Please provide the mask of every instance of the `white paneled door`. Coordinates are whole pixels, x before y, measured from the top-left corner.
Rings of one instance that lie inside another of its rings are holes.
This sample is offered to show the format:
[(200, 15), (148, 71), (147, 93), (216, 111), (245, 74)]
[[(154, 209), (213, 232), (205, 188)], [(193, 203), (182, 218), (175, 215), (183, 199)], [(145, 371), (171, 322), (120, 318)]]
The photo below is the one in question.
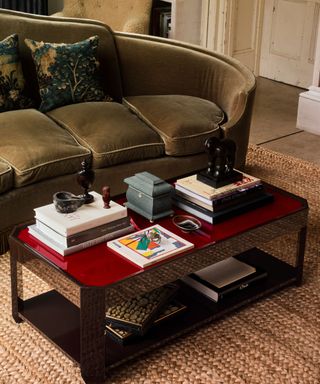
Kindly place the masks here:
[(297, 86), (307, 88), (312, 84), (314, 61), (316, 47), (319, 18), (320, 0), (315, 1), (293, 0), (266, 0), (264, 9), (263, 28), (261, 45), (260, 68), (259, 75), (272, 79)]

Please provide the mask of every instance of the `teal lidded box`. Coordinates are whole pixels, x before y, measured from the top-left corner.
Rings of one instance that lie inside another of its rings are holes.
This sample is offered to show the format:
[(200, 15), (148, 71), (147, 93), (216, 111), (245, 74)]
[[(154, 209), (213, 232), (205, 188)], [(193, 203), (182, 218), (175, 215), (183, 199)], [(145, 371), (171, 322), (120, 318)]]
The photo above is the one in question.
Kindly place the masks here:
[(167, 216), (171, 215), (174, 213), (172, 209), (172, 200), (173, 186), (156, 176), (148, 172), (143, 172), (135, 174), (136, 175), (124, 179), (124, 182), (128, 184), (128, 188), (126, 194), (127, 201), (126, 205), (127, 207), (145, 217), (151, 221)]

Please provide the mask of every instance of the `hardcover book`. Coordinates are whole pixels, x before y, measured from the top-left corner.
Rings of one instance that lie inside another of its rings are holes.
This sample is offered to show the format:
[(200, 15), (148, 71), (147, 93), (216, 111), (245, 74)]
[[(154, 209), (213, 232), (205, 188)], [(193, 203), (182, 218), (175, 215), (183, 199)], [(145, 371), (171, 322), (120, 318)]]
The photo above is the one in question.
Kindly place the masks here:
[(115, 231), (110, 233), (107, 233), (103, 235), (81, 243), (79, 244), (68, 247), (65, 246), (51, 238), (47, 235), (37, 228), (36, 224), (35, 224), (28, 227), (29, 233), (38, 240), (49, 248), (53, 250), (63, 256), (66, 256), (98, 244), (116, 238), (125, 234), (131, 233), (135, 230), (134, 226), (130, 224), (130, 225), (124, 228)]
[(261, 179), (244, 173), (243, 173), (243, 179), (239, 181), (229, 184), (219, 188), (214, 188), (198, 180), (196, 175), (192, 175), (184, 178), (178, 179), (176, 182), (176, 187), (178, 190), (179, 186), (180, 186), (194, 193), (203, 197), (208, 200), (212, 200), (222, 196), (227, 195), (241, 189), (250, 187), (261, 184)]
[(129, 331), (139, 335), (145, 334), (152, 324), (158, 315), (173, 297), (176, 293), (179, 287), (178, 284), (171, 283), (158, 288), (133, 298), (118, 305), (108, 308), (106, 315), (106, 322), (111, 324), (111, 326), (118, 327)]
[(224, 260), (223, 260), (201, 270), (184, 277), (182, 281), (211, 299), (216, 302), (220, 300), (228, 294), (237, 290), (241, 290), (246, 288), (253, 283), (267, 276), (267, 272), (256, 268), (246, 263), (241, 261), (234, 257), (230, 257)]
[(90, 204), (83, 204), (77, 211), (67, 214), (63, 214), (56, 211), (53, 203), (40, 207), (34, 209), (35, 213), (35, 218), (54, 230), (63, 236), (69, 236), (86, 230), (95, 227), (117, 220), (127, 216), (127, 208), (113, 201), (110, 201), (110, 209), (105, 209), (103, 200), (101, 195), (95, 192), (90, 192), (90, 194), (94, 196), (94, 202)]
[(173, 199), (173, 204), (185, 211), (211, 224), (215, 224), (235, 216), (249, 211), (257, 208), (273, 201), (274, 197), (268, 193), (264, 193), (248, 200), (215, 212), (209, 211), (198, 205), (180, 197), (181, 196), (175, 196)]
[(196, 204), (205, 209), (212, 212), (217, 212), (222, 210), (236, 205), (240, 203), (248, 201), (251, 199), (261, 195), (264, 193), (264, 187), (263, 184), (244, 189), (240, 191), (237, 191), (229, 195), (213, 201), (208, 200), (205, 202), (197, 196), (196, 197), (187, 190), (183, 191), (175, 188), (175, 195), (191, 202), (192, 203)]
[[(107, 242), (107, 246), (129, 260), (143, 268), (164, 259), (166, 259), (172, 256), (185, 251), (194, 247), (194, 244), (193, 244), (159, 225), (155, 225), (145, 229), (123, 237)], [(157, 241), (151, 238), (153, 237), (148, 238), (148, 233), (152, 233), (154, 230), (159, 236)]]
[(129, 216), (116, 220), (99, 226), (88, 229), (69, 236), (64, 236), (59, 233), (52, 228), (41, 222), (40, 220), (36, 219), (36, 226), (41, 232), (60, 244), (65, 247), (70, 247), (102, 236), (119, 230), (130, 226), (130, 220)]

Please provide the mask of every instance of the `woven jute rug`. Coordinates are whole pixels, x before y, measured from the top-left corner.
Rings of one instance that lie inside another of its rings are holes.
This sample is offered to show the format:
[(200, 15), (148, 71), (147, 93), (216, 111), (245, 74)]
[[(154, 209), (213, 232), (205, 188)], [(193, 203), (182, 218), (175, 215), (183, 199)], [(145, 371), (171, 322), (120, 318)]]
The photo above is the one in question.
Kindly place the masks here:
[[(320, 278), (319, 255), (320, 201), (319, 197), (320, 181), (320, 167), (258, 147), (251, 146), (248, 153), (247, 172), (308, 199), (310, 210), (310, 214), (305, 264), (304, 284), (300, 287), (290, 287), (266, 298), (219, 321), (203, 327), (129, 364), (110, 373), (109, 383), (125, 384), (187, 384), (191, 383), (204, 384), (320, 384)], [(61, 352), (42, 337), (26, 323), (16, 324), (11, 317), (9, 267), (9, 255), (2, 255), (0, 259), (0, 384), (35, 384), (39, 383), (52, 384), (82, 383), (79, 369)], [(25, 276), (28, 281), (28, 294), (33, 295), (43, 283), (29, 272)], [(278, 246), (286, 250), (286, 242)]]

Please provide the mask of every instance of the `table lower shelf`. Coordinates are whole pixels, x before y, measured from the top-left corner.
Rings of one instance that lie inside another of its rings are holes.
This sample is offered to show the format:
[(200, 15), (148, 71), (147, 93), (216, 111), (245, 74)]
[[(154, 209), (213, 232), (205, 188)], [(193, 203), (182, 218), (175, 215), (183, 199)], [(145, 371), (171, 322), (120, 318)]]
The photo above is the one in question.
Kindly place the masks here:
[[(198, 292), (182, 283), (176, 299), (187, 306), (187, 310), (178, 316), (163, 322), (149, 330), (145, 336), (139, 338), (124, 346), (114, 340), (106, 333), (106, 368), (115, 367), (123, 362), (164, 343), (182, 334), (210, 321), (215, 320), (234, 310), (250, 303), (279, 289), (295, 283), (297, 278), (296, 268), (258, 249), (253, 249), (241, 255), (241, 260), (267, 271), (268, 276), (255, 284), (227, 296), (217, 303), (214, 302)], [(39, 331), (48, 339), (54, 343), (72, 359), (79, 364), (80, 358), (80, 309), (70, 302), (60, 294), (53, 290), (25, 301), (19, 299), (19, 315)]]

